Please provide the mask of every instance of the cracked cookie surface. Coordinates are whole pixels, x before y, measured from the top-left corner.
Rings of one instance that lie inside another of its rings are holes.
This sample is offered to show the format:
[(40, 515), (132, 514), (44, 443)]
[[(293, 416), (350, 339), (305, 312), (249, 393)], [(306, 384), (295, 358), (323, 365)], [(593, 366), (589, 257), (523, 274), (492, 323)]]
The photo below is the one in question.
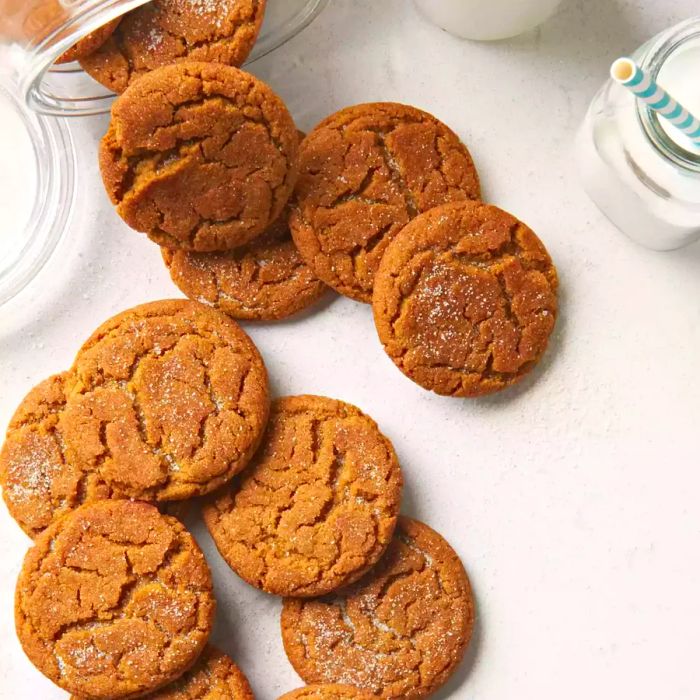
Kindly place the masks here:
[(441, 394), (459, 397), (483, 395), (504, 389), (522, 379), (540, 359), (545, 350), (557, 316), (557, 272), (545, 247), (529, 227), (497, 207), (481, 203), (465, 202), (444, 205), (421, 215), (404, 228), (389, 246), (379, 268), (374, 288), (373, 309), (377, 331), (387, 353), (403, 373), (423, 387)]
[(320, 685), (311, 685), (285, 694), (277, 700), (371, 700), (378, 697), (368, 692), (348, 685), (324, 684)]
[(84, 472), (96, 472), (123, 496), (155, 501), (178, 500), (200, 495), (217, 488), (246, 466), (259, 443), (266, 422), (269, 405), (266, 370), (257, 349), (240, 327), (223, 313), (187, 300), (157, 301), (125, 311), (101, 325), (79, 351), (71, 373), (73, 378), (69, 398), (61, 417), (65, 457)]
[[(253, 693), (245, 676), (235, 663), (221, 651), (211, 645), (207, 645), (194, 666), (181, 677), (163, 688), (152, 693), (142, 696), (143, 700), (254, 700)], [(72, 700), (82, 700), (78, 696), (73, 696)]]
[(314, 396), (296, 396), (274, 401), (263, 445), (238, 483), (234, 483), (204, 507), (204, 519), (219, 551), (234, 571), (252, 585), (277, 595), (309, 596), (320, 595), (356, 580), (376, 562), (389, 544), (398, 515), (402, 485), (401, 471), (391, 443), (380, 432), (375, 422), (355, 407), (337, 400)]
[(114, 32), (123, 18), (119, 17), (115, 19), (83, 37), (57, 59), (55, 64), (63, 64), (78, 60), (87, 57), (102, 46)]
[(82, 58), (81, 63), (84, 70), (96, 80), (114, 92), (121, 93), (133, 82), (145, 74), (157, 68), (185, 60), (220, 63), (235, 66), (242, 65), (256, 41), (264, 16), (266, 0), (153, 0), (127, 14), (119, 27), (97, 50)]
[(397, 232), (419, 213), (449, 201), (480, 198), (478, 175), (468, 150), (449, 128), (430, 114), (409, 106), (393, 103), (369, 103), (346, 108), (325, 119), (301, 143), (299, 157), (299, 178), (295, 192), (297, 205), (290, 221), (293, 237), (303, 257), (319, 278), (342, 294), (363, 302), (371, 301), (374, 276), (384, 251)]
[(54, 523), (39, 536), (27, 554), (16, 587), (15, 616), (17, 633), (26, 655), (41, 672), (66, 691), (87, 699), (132, 697), (154, 690), (177, 678), (194, 663), (204, 647), (211, 630), (215, 609), (210, 572), (196, 541), (175, 518), (162, 516), (154, 506), (139, 502), (112, 500), (87, 504)]
[(63, 373), (46, 379), (31, 390), (21, 403), (11, 420), (0, 455), (0, 483), (3, 489), (3, 497), (11, 515), (30, 537), (35, 537), (57, 518), (86, 501), (112, 497), (113, 491), (96, 472), (86, 473), (66, 459), (60, 418), (65, 410), (67, 395), (66, 383), (71, 381), (71, 373)]
[(100, 146), (100, 167), (105, 187), (120, 216), (130, 226), (163, 246), (205, 252), (229, 249), (247, 243), (265, 231), (281, 215), (296, 182), (298, 139), (296, 127), (284, 103), (260, 80), (231, 66), (185, 62), (157, 69), (134, 83), (113, 105), (110, 126)]
[(474, 600), (466, 573), (457, 555), (443, 538), (425, 524), (402, 516), (388, 551), (373, 570), (354, 585), (333, 595), (313, 600), (286, 599), (282, 614), (282, 634), (286, 652), (297, 673), (308, 683), (345, 683), (365, 689), (385, 698), (412, 700), (429, 695), (445, 683), (459, 665), (472, 634), (475, 616)]
[(291, 238), (286, 212), (263, 234), (250, 243), (229, 251), (217, 253), (200, 253), (162, 248), (162, 256), (173, 280), (183, 293), (190, 298), (215, 307), (235, 318), (251, 320), (274, 320), (286, 318), (307, 308), (329, 291), (328, 287), (317, 278), (302, 259)]

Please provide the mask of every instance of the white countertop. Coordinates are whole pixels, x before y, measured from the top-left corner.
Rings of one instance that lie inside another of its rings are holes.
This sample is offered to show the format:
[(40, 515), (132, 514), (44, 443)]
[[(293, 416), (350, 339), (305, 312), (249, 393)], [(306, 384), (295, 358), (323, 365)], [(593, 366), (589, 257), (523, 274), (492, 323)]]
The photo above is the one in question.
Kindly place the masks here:
[[(672, 253), (653, 253), (631, 243), (608, 223), (580, 189), (571, 157), (574, 132), (612, 59), (637, 47), (649, 36), (698, 11), (697, 0), (565, 0), (559, 13), (538, 30), (514, 40), (492, 44), (461, 42), (423, 21), (408, 0), (332, 0), (330, 7), (302, 35), (252, 67), (286, 99), (301, 128), (308, 129), (333, 110), (358, 102), (389, 99), (414, 104), (445, 120), (469, 145), (482, 177), (485, 197), (524, 219), (547, 244), (561, 275), (561, 315), (553, 342), (541, 366), (517, 389), (483, 400), (456, 400), (427, 393), (402, 376), (380, 349), (369, 307), (341, 298), (300, 319), (277, 324), (245, 325), (265, 356), (275, 394), (319, 393), (353, 402), (375, 418), (397, 448), (407, 482), (403, 512), (426, 521), (450, 540), (468, 568), (478, 600), (479, 621), (468, 657), (449, 685), (436, 697), (477, 700), (626, 698), (675, 700), (700, 697), (700, 513), (698, 507), (700, 455), (700, 245)], [(98, 324), (116, 312), (148, 300), (178, 296), (155, 246), (120, 222), (102, 190), (95, 163), (96, 144), (108, 119), (96, 118), (71, 123), (79, 152), (79, 205), (67, 235), (43, 272), (17, 299), (0, 309), (1, 429), (23, 396), (38, 380), (69, 366), (80, 343)], [(259, 699), (268, 700), (302, 684), (286, 660), (278, 630), (280, 602), (243, 584), (223, 563), (202, 527), (194, 528), (213, 567), (219, 607), (214, 640), (244, 668)], [(15, 580), (29, 541), (0, 506), (0, 699), (66, 698), (30, 665), (14, 636), (12, 602)]]

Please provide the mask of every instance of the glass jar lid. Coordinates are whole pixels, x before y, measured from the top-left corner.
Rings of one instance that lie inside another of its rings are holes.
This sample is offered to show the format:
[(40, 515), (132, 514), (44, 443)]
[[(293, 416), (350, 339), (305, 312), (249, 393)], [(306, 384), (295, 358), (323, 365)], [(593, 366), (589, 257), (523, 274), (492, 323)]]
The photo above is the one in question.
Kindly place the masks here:
[(0, 133), (0, 147), (6, 166), (0, 169), (0, 210), (4, 214), (0, 220), (0, 304), (4, 304), (26, 286), (44, 266), (67, 228), (74, 201), (76, 168), (74, 146), (65, 120), (44, 117), (31, 111), (18, 96), (17, 87), (8, 81), (0, 82), (0, 120), (4, 126)]

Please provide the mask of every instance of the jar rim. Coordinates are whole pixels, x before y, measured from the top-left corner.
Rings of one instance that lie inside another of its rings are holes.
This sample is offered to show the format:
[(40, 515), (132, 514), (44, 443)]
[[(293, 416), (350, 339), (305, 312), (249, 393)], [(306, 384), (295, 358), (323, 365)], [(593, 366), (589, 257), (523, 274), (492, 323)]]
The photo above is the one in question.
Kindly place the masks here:
[[(652, 145), (662, 156), (671, 161), (677, 166), (694, 173), (700, 173), (700, 155), (690, 152), (674, 141), (662, 127), (659, 115), (646, 104), (638, 99), (637, 104), (637, 114), (643, 129)], [(647, 50), (642, 60), (643, 67), (648, 70), (652, 78), (657, 81), (660, 72), (668, 58), (687, 42), (700, 39), (700, 15), (684, 21), (661, 34), (658, 38)]]
[(67, 228), (72, 213), (76, 190), (76, 166), (75, 151), (71, 135), (65, 120), (45, 117), (30, 110), (17, 96), (13, 85), (0, 81), (0, 99), (15, 111), (28, 135), (34, 153), (36, 178), (33, 195), (33, 206), (23, 229), (24, 239), (20, 248), (5, 260), (0, 271), (0, 305), (12, 299), (37, 276), (51, 256)]

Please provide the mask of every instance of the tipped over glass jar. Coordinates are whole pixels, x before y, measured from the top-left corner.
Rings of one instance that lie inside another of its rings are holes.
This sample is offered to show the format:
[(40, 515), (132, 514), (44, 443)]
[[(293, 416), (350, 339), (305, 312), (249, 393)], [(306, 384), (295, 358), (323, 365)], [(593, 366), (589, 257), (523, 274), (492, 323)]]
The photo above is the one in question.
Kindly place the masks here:
[[(81, 39), (107, 25), (118, 17), (145, 4), (148, 0), (0, 0), (0, 73), (13, 82), (20, 97), (34, 110), (43, 114), (62, 116), (97, 114), (108, 110), (115, 95), (93, 80), (73, 64), (55, 65), (56, 60)], [(329, 0), (267, 0), (263, 27), (248, 62), (255, 60), (279, 47), (308, 25), (323, 8)], [(181, 0), (185, 2), (193, 2), (202, 0)]]

